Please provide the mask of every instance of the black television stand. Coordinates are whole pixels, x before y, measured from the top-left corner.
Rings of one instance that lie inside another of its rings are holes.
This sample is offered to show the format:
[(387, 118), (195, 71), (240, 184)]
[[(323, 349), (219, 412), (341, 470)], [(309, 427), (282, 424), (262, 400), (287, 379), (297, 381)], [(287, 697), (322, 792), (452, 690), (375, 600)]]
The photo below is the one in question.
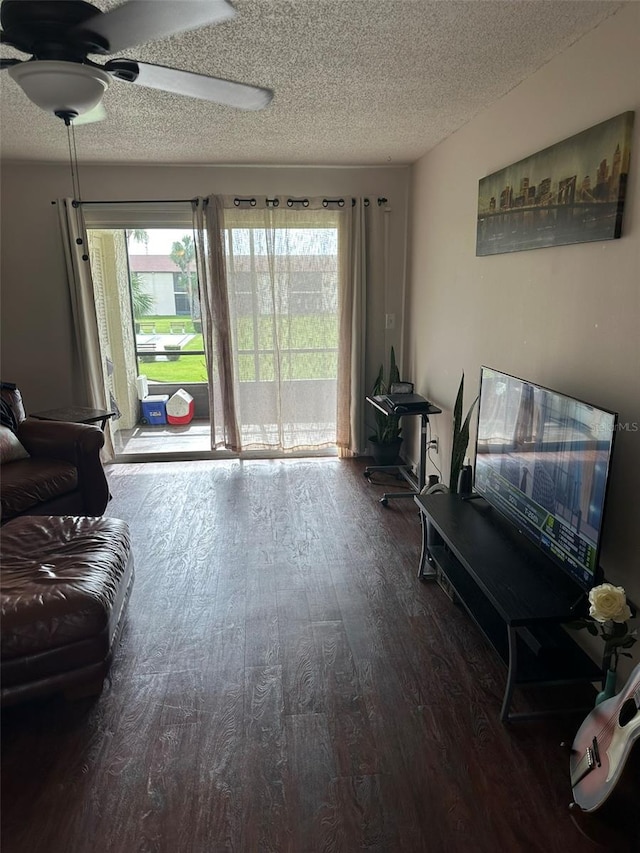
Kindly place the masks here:
[(508, 672), (500, 719), (505, 722), (587, 709), (586, 703), (580, 708), (553, 707), (525, 713), (511, 712), (512, 697), (517, 687), (577, 684), (602, 681), (603, 672), (576, 643), (561, 625), (573, 619), (579, 587), (498, 513), (488, 511), (486, 501), (469, 502), (454, 494), (415, 495), (420, 511), (423, 531), (419, 578), (423, 580), (435, 579), (441, 571), (456, 596), (508, 668)]

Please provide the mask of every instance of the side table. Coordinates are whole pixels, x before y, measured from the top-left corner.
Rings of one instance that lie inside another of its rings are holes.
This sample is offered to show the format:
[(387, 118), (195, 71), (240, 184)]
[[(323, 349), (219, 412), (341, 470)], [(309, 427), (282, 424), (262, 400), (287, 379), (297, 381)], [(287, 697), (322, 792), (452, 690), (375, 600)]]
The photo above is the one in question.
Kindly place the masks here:
[(115, 415), (115, 411), (76, 406), (67, 407), (43, 411), (35, 413), (31, 413), (31, 417), (38, 419), (65, 422), (89, 424), (99, 423), (101, 429), (104, 430), (106, 424), (109, 419)]

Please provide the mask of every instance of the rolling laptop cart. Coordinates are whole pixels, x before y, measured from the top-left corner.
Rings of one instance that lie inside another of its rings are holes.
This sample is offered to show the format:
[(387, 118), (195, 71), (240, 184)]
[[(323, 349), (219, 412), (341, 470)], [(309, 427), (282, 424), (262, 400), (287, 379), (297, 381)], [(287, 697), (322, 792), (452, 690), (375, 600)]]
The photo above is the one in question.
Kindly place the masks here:
[(411, 471), (409, 466), (401, 465), (367, 466), (364, 471), (364, 475), (368, 480), (374, 471), (383, 471), (388, 472), (395, 471), (409, 483), (412, 489), (399, 492), (385, 492), (379, 500), (383, 506), (387, 506), (389, 499), (411, 498), (420, 493), (426, 482), (426, 465), (428, 422), (429, 415), (439, 414), (442, 410), (435, 406), (425, 399), (415, 394), (398, 394), (373, 397), (369, 396), (365, 397), (368, 403), (387, 416), (393, 415), (402, 417), (415, 416), (420, 416), (421, 420), (420, 451), (420, 459), (417, 478)]

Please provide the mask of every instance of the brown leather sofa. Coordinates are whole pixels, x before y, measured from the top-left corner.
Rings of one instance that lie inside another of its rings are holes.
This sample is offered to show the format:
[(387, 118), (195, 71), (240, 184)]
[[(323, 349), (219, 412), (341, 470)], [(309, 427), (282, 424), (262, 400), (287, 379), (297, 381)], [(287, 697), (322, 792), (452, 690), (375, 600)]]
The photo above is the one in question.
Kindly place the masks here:
[(105, 511), (109, 498), (108, 484), (99, 453), (104, 443), (104, 435), (100, 428), (90, 425), (39, 420), (26, 417), (20, 390), (3, 387), (0, 391), (2, 401), (3, 421), (0, 444), (0, 505), (3, 524), (13, 518), (24, 515), (62, 515), (99, 516)]
[(0, 705), (5, 706), (55, 693), (71, 698), (100, 693), (121, 630), (134, 575), (129, 529), (124, 521), (105, 517), (49, 516), (26, 516), (7, 521), (0, 529), (2, 555), (0, 608), (1, 622)]

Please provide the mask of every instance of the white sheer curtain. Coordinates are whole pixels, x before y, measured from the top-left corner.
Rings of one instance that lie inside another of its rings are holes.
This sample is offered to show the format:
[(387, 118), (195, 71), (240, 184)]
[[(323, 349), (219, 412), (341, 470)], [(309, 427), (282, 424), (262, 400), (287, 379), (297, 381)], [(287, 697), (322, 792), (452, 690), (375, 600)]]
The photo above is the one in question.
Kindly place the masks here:
[(205, 339), (208, 357), (213, 447), (224, 446), (234, 450), (286, 452), (315, 451), (337, 446), (342, 456), (365, 451), (364, 414), (365, 324), (367, 289), (376, 275), (384, 293), (385, 263), (384, 214), (375, 200), (329, 199), (246, 198), (211, 196), (194, 204)]
[[(74, 204), (71, 198), (57, 199), (57, 205), (74, 322), (77, 364), (81, 387), (78, 397), (90, 408), (109, 409), (109, 397), (105, 366), (102, 357), (96, 308), (96, 299), (93, 285), (86, 230), (81, 207)], [(110, 426), (108, 422), (105, 428), (105, 445), (101, 454), (104, 461), (113, 459), (114, 453)]]

